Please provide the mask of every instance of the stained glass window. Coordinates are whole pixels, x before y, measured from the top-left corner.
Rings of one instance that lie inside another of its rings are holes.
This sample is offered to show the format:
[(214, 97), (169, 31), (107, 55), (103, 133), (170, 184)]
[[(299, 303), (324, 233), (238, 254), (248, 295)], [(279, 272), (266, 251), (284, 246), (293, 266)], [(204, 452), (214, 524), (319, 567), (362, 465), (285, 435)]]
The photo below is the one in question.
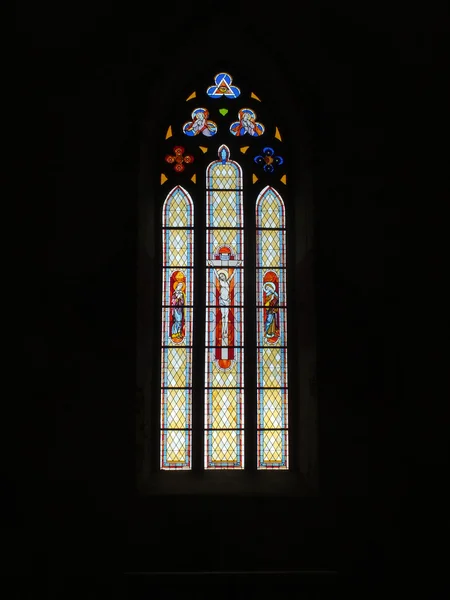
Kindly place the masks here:
[[(289, 468), (288, 435), (288, 394), (286, 238), (285, 200), (277, 188), (286, 186), (286, 155), (279, 127), (269, 119), (276, 113), (269, 110), (264, 98), (246, 86), (244, 80), (221, 71), (204, 78), (202, 86), (183, 88), (178, 109), (171, 113), (171, 121), (162, 124), (159, 183), (161, 191), (162, 221), (162, 290), (160, 424), (160, 469), (169, 471), (190, 470), (264, 470)], [(252, 345), (244, 347), (244, 325), (246, 342)]]
[(242, 193), (242, 171), (240, 166), (230, 159), (230, 150), (223, 144), (218, 151), (218, 158), (208, 166), (206, 173), (206, 321), (205, 382), (205, 469), (242, 469), (244, 465), (244, 452), (243, 439), (244, 417), (243, 407), (244, 397), (243, 298), (243, 253), (244, 249)]
[(168, 195), (163, 205), (162, 220), (162, 329), (161, 352), (161, 441), (160, 445), (161, 453), (160, 459), (161, 469), (191, 469), (192, 429), (191, 425), (192, 403), (192, 353), (193, 331), (193, 280), (194, 276), (193, 261), (193, 202), (187, 191), (177, 185)]
[(286, 328), (287, 319), (286, 286), (285, 212), (283, 200), (278, 192), (270, 186), (266, 186), (259, 195), (256, 202), (256, 278), (257, 344), (257, 469), (288, 469), (288, 426), (287, 353)]

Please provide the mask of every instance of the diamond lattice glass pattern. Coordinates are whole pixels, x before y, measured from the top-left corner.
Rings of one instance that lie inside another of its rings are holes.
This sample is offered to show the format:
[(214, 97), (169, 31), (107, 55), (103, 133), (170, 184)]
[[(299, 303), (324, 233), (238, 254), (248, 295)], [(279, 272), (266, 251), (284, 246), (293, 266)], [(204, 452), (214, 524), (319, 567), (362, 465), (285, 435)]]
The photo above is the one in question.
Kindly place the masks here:
[(258, 442), (258, 469), (288, 469), (288, 430), (261, 430), (257, 432)]
[(193, 262), (193, 229), (163, 229), (163, 254), (165, 266), (180, 267), (192, 266)]
[(210, 430), (205, 433), (205, 469), (242, 469), (244, 463), (243, 436), (243, 432), (238, 430)]
[(189, 470), (191, 467), (191, 430), (161, 430), (161, 469)]
[(190, 389), (170, 389), (162, 388), (163, 408), (161, 416), (161, 428), (166, 429), (187, 429), (191, 427), (190, 394)]
[(207, 429), (241, 429), (243, 426), (242, 409), (242, 402), (243, 390), (231, 389), (219, 389), (215, 388), (206, 390), (205, 399), (205, 421), (207, 425)]
[(286, 285), (285, 215), (283, 199), (274, 189), (267, 186), (260, 194), (256, 203), (256, 299), (257, 341), (257, 404), (258, 442), (257, 469), (288, 469), (288, 459), (287, 429), (288, 425), (287, 382), (287, 349), (286, 334), (286, 316), (287, 312)]
[(231, 161), (224, 164), (220, 161), (216, 161), (210, 165), (207, 170), (206, 187), (211, 190), (218, 189), (227, 189), (229, 190), (242, 188), (242, 172), (240, 166), (236, 163)]
[(286, 389), (272, 389), (262, 388), (258, 390), (258, 429), (287, 429), (288, 425), (287, 404), (288, 394)]
[(273, 189), (268, 186), (263, 189), (258, 198), (256, 205), (256, 226), (266, 228), (285, 228), (285, 216), (284, 205), (281, 196)]
[(189, 348), (179, 347), (168, 347), (163, 349), (162, 379), (163, 387), (191, 387), (191, 353)]
[(287, 349), (284, 348), (260, 347), (257, 350), (257, 359), (258, 363), (257, 374), (257, 387), (287, 387)]
[(257, 233), (257, 252), (261, 260), (260, 266), (269, 267), (279, 267), (283, 266), (283, 260), (285, 255), (284, 230), (267, 230), (259, 230)]
[(162, 207), (162, 263), (162, 278), (161, 377), (161, 400), (160, 465), (161, 469), (191, 469), (191, 458), (192, 362), (192, 338), (193, 316), (192, 312), (193, 296), (193, 203), (188, 193), (178, 185), (168, 195)]
[(168, 195), (164, 203), (162, 223), (163, 227), (193, 227), (193, 204), (188, 192), (179, 186), (177, 186)]
[(224, 227), (234, 227), (239, 226), (242, 221), (241, 208), (241, 192), (237, 191), (228, 191), (223, 190), (219, 191), (213, 191), (208, 193), (208, 203), (207, 226), (219, 228)]

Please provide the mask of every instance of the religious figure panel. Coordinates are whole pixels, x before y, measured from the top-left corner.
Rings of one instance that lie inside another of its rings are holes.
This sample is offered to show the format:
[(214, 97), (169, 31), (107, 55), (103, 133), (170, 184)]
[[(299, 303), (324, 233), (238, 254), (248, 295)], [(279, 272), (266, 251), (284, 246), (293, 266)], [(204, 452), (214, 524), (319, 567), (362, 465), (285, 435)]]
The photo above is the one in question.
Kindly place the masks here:
[(256, 203), (256, 290), (257, 350), (257, 432), (258, 445), (257, 469), (288, 469), (288, 408), (287, 397), (288, 375), (286, 331), (286, 315), (287, 311), (285, 278), (286, 272), (285, 228), (284, 204), (280, 195), (268, 185), (260, 194)]
[[(206, 176), (207, 186), (206, 211), (207, 221), (206, 246), (206, 337), (205, 362), (205, 469), (243, 468), (244, 459), (242, 441), (244, 395), (243, 384), (243, 351), (239, 349), (243, 344), (243, 248), (242, 173), (239, 165), (230, 159), (229, 147), (221, 146), (218, 152), (218, 159), (209, 165)], [(219, 380), (226, 389), (217, 389)]]

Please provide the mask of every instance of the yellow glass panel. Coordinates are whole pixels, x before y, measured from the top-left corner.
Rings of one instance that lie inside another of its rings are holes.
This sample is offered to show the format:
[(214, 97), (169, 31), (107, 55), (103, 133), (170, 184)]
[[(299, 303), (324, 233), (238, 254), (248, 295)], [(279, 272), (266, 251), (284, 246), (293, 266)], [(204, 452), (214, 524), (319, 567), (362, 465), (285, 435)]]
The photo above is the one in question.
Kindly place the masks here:
[(258, 226), (266, 228), (277, 228), (281, 227), (280, 218), (280, 208), (278, 203), (276, 197), (274, 198), (266, 198), (266, 201), (263, 201), (262, 209), (259, 213), (260, 217), (260, 223)]
[[(263, 399), (264, 397), (263, 423), (258, 418), (258, 423), (262, 424), (263, 428), (279, 428), (283, 426), (284, 396), (284, 391), (279, 389), (265, 389)], [(259, 411), (262, 407), (258, 407)]]
[[(283, 462), (282, 440), (282, 436), (285, 435), (285, 432), (279, 430), (277, 431), (264, 431), (263, 454), (263, 461), (266, 463), (279, 463)], [(260, 436), (262, 433), (260, 431)]]
[(222, 189), (237, 188), (237, 174), (236, 169), (233, 162), (232, 164), (227, 163), (225, 164), (214, 165), (211, 174), (211, 188), (216, 189)]
[(167, 462), (170, 463), (174, 462), (175, 463), (184, 462), (186, 459), (186, 435), (185, 431), (181, 431), (167, 430), (165, 433), (166, 437), (167, 451)]
[(195, 91), (185, 100), (188, 101), (192, 99), (196, 98), (196, 93)]
[(227, 190), (242, 188), (242, 172), (237, 163), (231, 162), (224, 164), (216, 161), (209, 166), (207, 173), (207, 187), (211, 189), (222, 189)]
[(237, 204), (240, 203), (240, 192), (230, 191), (214, 191), (209, 193), (209, 201), (208, 203), (210, 207), (212, 220), (210, 224), (216, 227), (236, 227), (236, 210)]
[(187, 357), (190, 356), (190, 350), (182, 347), (179, 348), (175, 347), (167, 347), (167, 365), (165, 365), (166, 371), (166, 387), (188, 387), (191, 385), (190, 376), (190, 365), (187, 364)]
[(238, 403), (241, 400), (239, 391), (232, 389), (212, 389), (211, 415), (209, 415), (208, 424), (210, 428), (225, 428), (236, 429), (238, 426), (238, 420), (237, 416), (238, 408)]
[(276, 138), (281, 141), (282, 141), (282, 140), (278, 127), (276, 127), (275, 132), (275, 138)]
[(254, 174), (253, 173), (252, 178), (253, 183), (256, 183), (258, 181), (258, 177)]
[(278, 266), (281, 260), (280, 243), (280, 233), (276, 230), (260, 230), (259, 232), (261, 248), (261, 264), (267, 267)]
[(196, 174), (195, 174), (191, 177), (191, 181), (194, 183), (196, 183)]
[(258, 381), (257, 385), (261, 387), (285, 387), (287, 382), (286, 373), (286, 349), (266, 347), (258, 349), (258, 359), (262, 364), (262, 370), (258, 368)]
[(286, 184), (286, 175), (283, 175), (280, 180), (282, 183)]
[(209, 150), (208, 149), (207, 147), (199, 146), (200, 150), (204, 153), (205, 153)]
[(161, 175), (161, 185), (165, 183), (168, 179), (163, 172)]
[(245, 146), (240, 148), (241, 153), (245, 154), (249, 148), (249, 146)]
[[(165, 254), (165, 261), (167, 266), (181, 266), (186, 265), (189, 257), (188, 248), (188, 240), (190, 243), (192, 234), (190, 230), (175, 229), (171, 230), (165, 230), (164, 241), (164, 245), (163, 249)], [(176, 227), (178, 225), (171, 225)]]
[(237, 437), (240, 432), (229, 430), (227, 431), (211, 431), (212, 440), (211, 458), (212, 462), (237, 462), (237, 448), (238, 442)]
[(165, 139), (169, 139), (173, 135), (172, 133), (172, 129), (170, 125), (167, 130), (166, 137)]
[(238, 238), (241, 235), (239, 231), (228, 229), (229, 230), (221, 229), (216, 230), (212, 229), (207, 232), (210, 236), (209, 241), (211, 247), (216, 248), (222, 246), (231, 246), (232, 249), (236, 249)]
[(188, 197), (185, 191), (178, 187), (169, 194), (164, 204), (163, 215), (163, 227), (187, 227), (192, 226), (191, 214), (192, 210), (189, 210)]
[(261, 102), (260, 98), (257, 96), (252, 92), (251, 94), (251, 98), (255, 99), (260, 102)]
[(186, 390), (182, 389), (165, 389), (166, 415), (166, 424), (162, 423), (161, 426), (170, 429), (183, 429), (188, 428), (189, 425), (186, 418), (186, 404), (188, 400), (186, 396)]

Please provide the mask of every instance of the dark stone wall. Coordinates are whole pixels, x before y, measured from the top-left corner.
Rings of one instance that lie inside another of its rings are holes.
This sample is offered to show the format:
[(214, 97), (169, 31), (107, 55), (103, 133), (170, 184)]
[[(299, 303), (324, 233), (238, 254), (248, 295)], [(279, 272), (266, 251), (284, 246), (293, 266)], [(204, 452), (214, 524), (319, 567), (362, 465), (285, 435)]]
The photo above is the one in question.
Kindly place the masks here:
[[(382, 502), (385, 518), (368, 519), (368, 413), (375, 407), (374, 449), (377, 474), (386, 477), (385, 494), (408, 489), (405, 467), (398, 484), (398, 442), (393, 424), (399, 417), (401, 330), (400, 239), (404, 231), (403, 198), (394, 192), (403, 182), (408, 142), (404, 105), (405, 89), (418, 92), (405, 65), (420, 62), (401, 18), (393, 10), (388, 21), (371, 10), (304, 6), (300, 11), (280, 1), (269, 13), (254, 7), (184, 3), (145, 9), (115, 8), (96, 1), (83, 10), (50, 3), (24, 6), (19, 11), (20, 110), (23, 116), (19, 125), (24, 145), (17, 185), (23, 204), (22, 238), (28, 240), (22, 272), (37, 299), (28, 316), (24, 346), (33, 368), (25, 386), (29, 407), (20, 418), (20, 449), (14, 479), (13, 553), (32, 569), (41, 564), (68, 571), (78, 565), (92, 569), (179, 569), (367, 567), (369, 553), (384, 546), (372, 527), (377, 522), (389, 534), (390, 502)], [(226, 55), (228, 46), (258, 73), (276, 74), (285, 84), (293, 119), (304, 116), (310, 151), (306, 167), (310, 211), (304, 218), (310, 241), (298, 258), (298, 281), (313, 281), (303, 301), (316, 316), (313, 330), (305, 320), (301, 333), (310, 365), (317, 363), (316, 393), (318, 432), (311, 443), (318, 447), (318, 499), (195, 498), (145, 501), (137, 496), (135, 476), (136, 332), (137, 298), (145, 283), (136, 281), (138, 259), (152, 269), (152, 254), (139, 251), (139, 197), (143, 124), (151, 122), (151, 107), (158, 107), (167, 73), (193, 71), (213, 53)], [(392, 144), (402, 149), (393, 158)], [(174, 542), (183, 550), (174, 556)]]

